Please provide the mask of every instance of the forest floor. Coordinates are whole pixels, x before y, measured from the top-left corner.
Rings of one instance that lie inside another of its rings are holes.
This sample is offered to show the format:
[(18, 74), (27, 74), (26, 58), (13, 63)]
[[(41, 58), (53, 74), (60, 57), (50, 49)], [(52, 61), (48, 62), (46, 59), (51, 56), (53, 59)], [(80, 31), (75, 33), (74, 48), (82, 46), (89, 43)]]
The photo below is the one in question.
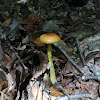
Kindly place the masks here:
[[(0, 100), (100, 100), (100, 2), (91, 2), (96, 0), (90, 0), (87, 2), (83, 2), (83, 0), (77, 2), (77, 0), (72, 0), (67, 2), (64, 0), (57, 0), (53, 1), (43, 0), (18, 0), (20, 1), (1, 0), (0, 3)], [(52, 44), (52, 58), (54, 66), (56, 78), (55, 85), (51, 80), (51, 75), (54, 74), (50, 69), (50, 64), (48, 59), (47, 50), (47, 44), (40, 42), (40, 35), (48, 33), (54, 33), (59, 36), (61, 40), (56, 43)]]

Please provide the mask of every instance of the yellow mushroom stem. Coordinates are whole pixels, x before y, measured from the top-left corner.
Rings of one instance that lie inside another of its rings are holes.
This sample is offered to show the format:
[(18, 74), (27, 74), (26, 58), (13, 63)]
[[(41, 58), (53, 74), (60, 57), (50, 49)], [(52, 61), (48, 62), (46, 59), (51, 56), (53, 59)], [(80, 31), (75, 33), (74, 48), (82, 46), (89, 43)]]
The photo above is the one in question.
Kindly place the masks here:
[(52, 55), (51, 51), (52, 49), (52, 45), (50, 44), (48, 44), (48, 48), (47, 51), (48, 57), (50, 68), (50, 78), (52, 83), (54, 84), (56, 82), (56, 78), (55, 71), (52, 59)]

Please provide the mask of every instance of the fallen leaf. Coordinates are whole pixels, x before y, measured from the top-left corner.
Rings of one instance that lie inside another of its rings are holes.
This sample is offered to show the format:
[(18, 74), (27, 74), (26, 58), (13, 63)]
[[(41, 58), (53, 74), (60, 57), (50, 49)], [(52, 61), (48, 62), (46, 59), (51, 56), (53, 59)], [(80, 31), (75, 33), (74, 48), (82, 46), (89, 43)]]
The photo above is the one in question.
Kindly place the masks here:
[(0, 83), (6, 81), (6, 74), (3, 69), (0, 68)]
[(69, 86), (67, 89), (67, 93), (70, 94), (72, 94), (72, 90)]
[(56, 100), (57, 97), (53, 96), (49, 96), (49, 94), (44, 91), (43, 92), (43, 100), (47, 100), (51, 99), (52, 100)]
[(36, 100), (42, 100), (43, 96), (42, 89), (42, 84), (41, 82), (40, 88), (39, 88)]
[(32, 41), (34, 43), (38, 46), (42, 46), (46, 44), (43, 43), (39, 41), (41, 40), (38, 38), (37, 39)]
[(99, 90), (98, 88), (99, 92), (99, 97), (100, 95), (100, 83), (99, 86)]
[(8, 81), (3, 81), (3, 87), (2, 88), (4, 89), (8, 87)]
[(27, 18), (23, 20), (20, 20), (19, 22), (20, 24), (24, 24), (23, 25), (26, 30), (28, 34), (33, 33), (37, 28), (36, 24), (45, 19), (39, 16), (35, 16), (31, 18)]
[(4, 54), (4, 58), (6, 66), (9, 62), (10, 60), (10, 57), (6, 54)]
[(1, 91), (4, 83), (4, 81), (0, 83), (0, 91)]
[(12, 19), (10, 18), (9, 18), (5, 20), (2, 25), (4, 26), (2, 27), (6, 27), (10, 25)]
[(44, 75), (43, 81), (45, 82), (45, 88), (50, 88), (51, 84), (51, 81), (49, 76), (46, 72)]
[(85, 83), (83, 81), (81, 84), (81, 88), (84, 89), (85, 87)]
[(51, 93), (52, 95), (57, 97), (60, 96), (64, 96), (64, 94), (58, 91), (51, 86)]
[(36, 98), (39, 88), (39, 81), (34, 82), (33, 80), (30, 80), (30, 82), (28, 86), (27, 87), (28, 96), (28, 100), (36, 100)]
[(6, 77), (7, 77), (8, 83), (8, 87), (9, 87), (8, 91), (14, 90), (15, 88), (15, 84), (14, 79), (13, 79), (11, 74), (9, 72)]

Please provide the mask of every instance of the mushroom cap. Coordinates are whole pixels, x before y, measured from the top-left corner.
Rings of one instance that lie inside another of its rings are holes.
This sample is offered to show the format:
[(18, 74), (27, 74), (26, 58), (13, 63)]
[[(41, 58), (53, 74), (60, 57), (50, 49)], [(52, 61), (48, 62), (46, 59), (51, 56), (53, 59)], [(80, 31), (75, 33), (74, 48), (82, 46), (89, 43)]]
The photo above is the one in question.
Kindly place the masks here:
[(46, 33), (48, 34), (44, 34), (40, 36), (40, 41), (43, 43), (48, 44), (52, 44), (58, 42), (60, 39), (61, 38), (57, 35), (53, 33)]

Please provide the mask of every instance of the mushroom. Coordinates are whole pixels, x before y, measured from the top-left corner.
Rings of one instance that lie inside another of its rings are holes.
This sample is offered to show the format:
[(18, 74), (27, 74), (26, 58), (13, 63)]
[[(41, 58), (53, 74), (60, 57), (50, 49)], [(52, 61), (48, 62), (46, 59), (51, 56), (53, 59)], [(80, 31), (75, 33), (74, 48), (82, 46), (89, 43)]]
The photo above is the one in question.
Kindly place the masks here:
[(50, 78), (52, 83), (54, 84), (56, 82), (56, 78), (55, 71), (52, 59), (52, 55), (51, 51), (52, 49), (52, 45), (50, 44), (57, 43), (60, 39), (61, 38), (57, 35), (53, 33), (49, 33), (45, 34), (42, 34), (40, 37), (40, 41), (43, 43), (48, 44), (48, 46), (47, 53), (50, 67)]

